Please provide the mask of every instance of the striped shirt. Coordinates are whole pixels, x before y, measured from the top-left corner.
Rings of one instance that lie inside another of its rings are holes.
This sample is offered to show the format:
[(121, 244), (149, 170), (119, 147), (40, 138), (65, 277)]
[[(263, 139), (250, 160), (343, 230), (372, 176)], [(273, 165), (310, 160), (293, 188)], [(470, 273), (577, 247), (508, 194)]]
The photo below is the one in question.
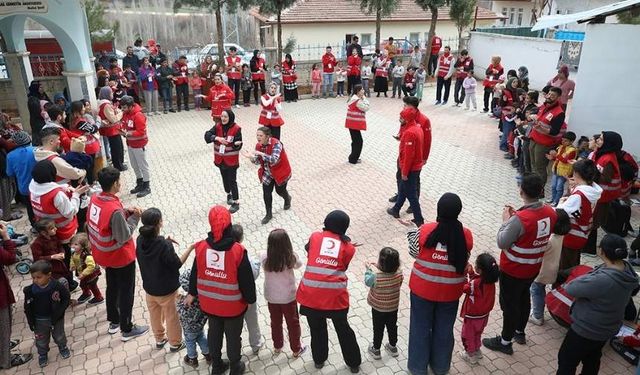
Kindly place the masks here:
[(370, 287), (369, 293), (367, 299), (368, 304), (377, 311), (384, 312), (390, 312), (398, 310), (400, 294), (400, 290), (403, 280), (403, 273), (399, 270), (394, 273), (390, 273), (378, 272), (374, 273), (368, 270), (369, 275), (367, 275), (365, 283)]

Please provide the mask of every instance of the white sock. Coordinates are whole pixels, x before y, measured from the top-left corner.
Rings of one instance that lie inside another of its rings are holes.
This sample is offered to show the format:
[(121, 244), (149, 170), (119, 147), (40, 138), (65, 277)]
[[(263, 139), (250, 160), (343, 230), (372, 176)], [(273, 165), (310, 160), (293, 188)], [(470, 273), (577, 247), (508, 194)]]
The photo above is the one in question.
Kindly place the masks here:
[(505, 346), (510, 345), (511, 343), (511, 341), (507, 341), (502, 338), (501, 339), (501, 344)]

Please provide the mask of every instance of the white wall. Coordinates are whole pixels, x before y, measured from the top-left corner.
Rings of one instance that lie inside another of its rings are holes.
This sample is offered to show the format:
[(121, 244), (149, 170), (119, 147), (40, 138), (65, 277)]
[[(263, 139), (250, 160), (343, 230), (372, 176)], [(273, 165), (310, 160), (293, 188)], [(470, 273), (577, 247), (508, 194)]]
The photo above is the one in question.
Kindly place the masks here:
[(560, 41), (538, 38), (531, 38), (476, 32), (472, 32), (469, 44), (469, 52), (474, 60), (476, 77), (484, 77), (484, 72), (490, 63), (491, 56), (497, 55), (501, 57), (505, 72), (511, 69), (516, 69), (521, 66), (526, 66), (529, 71), (530, 88), (539, 90), (543, 88), (549, 80), (557, 74), (557, 63), (560, 55), (561, 45)]
[[(496, 25), (515, 26), (527, 26), (531, 25), (532, 11), (534, 3), (533, 1), (492, 1), (491, 6), (492, 11), (498, 14), (502, 14), (503, 8), (507, 8), (507, 17), (509, 17), (512, 7), (515, 11), (513, 22), (509, 23), (509, 18), (505, 19), (504, 21), (500, 20), (495, 22)], [(518, 10), (523, 8), (523, 15), (521, 25), (518, 25), (517, 20)]]
[(638, 37), (640, 33), (640, 25), (598, 24), (589, 24), (587, 28), (581, 56), (580, 65), (569, 125), (576, 134), (583, 135), (596, 134), (603, 130), (611, 130), (620, 133), (624, 141), (624, 148), (636, 155), (640, 155), (640, 71), (628, 62), (640, 61), (640, 48), (634, 48), (629, 46), (638, 46)]

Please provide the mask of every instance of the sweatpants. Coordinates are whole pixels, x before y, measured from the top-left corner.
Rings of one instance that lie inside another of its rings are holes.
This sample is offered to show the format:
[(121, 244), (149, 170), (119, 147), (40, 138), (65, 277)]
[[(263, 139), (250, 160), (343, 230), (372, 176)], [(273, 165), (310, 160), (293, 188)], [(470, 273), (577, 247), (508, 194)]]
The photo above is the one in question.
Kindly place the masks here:
[(528, 320), (531, 308), (530, 291), (530, 287), (534, 279), (523, 279), (515, 278), (501, 271), (499, 279), (500, 292), (499, 297), (500, 306), (503, 313), (503, 326), (501, 334), (503, 340), (507, 341), (511, 341), (516, 331), (520, 333), (524, 333)]
[[(343, 317), (336, 317), (331, 319), (335, 328), (343, 358), (347, 366), (352, 367), (356, 367), (360, 366), (362, 360), (360, 351), (355, 334), (348, 322), (346, 315)], [(314, 363), (320, 364), (325, 362), (328, 358), (328, 354), (329, 350), (328, 343), (327, 318), (307, 315), (307, 319), (310, 330), (311, 338), (311, 342), (312, 356)]]
[(473, 109), (476, 110), (477, 108), (476, 98), (475, 93), (471, 94), (467, 94), (464, 98), (465, 108), (468, 109), (470, 108), (470, 102), (473, 106)]
[(388, 341), (390, 345), (395, 347), (397, 343), (397, 322), (398, 310), (387, 312), (381, 312), (372, 307), (373, 338), (373, 347), (380, 350), (382, 342), (385, 328), (387, 329)]
[(158, 112), (158, 91), (156, 90), (144, 90), (145, 105), (146, 113), (149, 115), (155, 112)]
[(218, 167), (222, 178), (223, 184), (224, 189), (227, 194), (231, 194), (234, 201), (239, 201), (239, 193), (237, 181), (237, 173), (238, 167), (229, 167), (225, 166), (223, 167)]
[(277, 349), (282, 349), (284, 345), (283, 326), (283, 317), (286, 322), (290, 347), (293, 353), (299, 352), (301, 349), (301, 331), (300, 320), (297, 308), (297, 303), (295, 300), (287, 304), (278, 304), (268, 303), (268, 307), (270, 315), (271, 331), (274, 347)]
[(462, 342), (466, 352), (471, 355), (476, 353), (482, 346), (481, 341), (481, 337), (488, 322), (489, 315), (482, 318), (471, 318), (465, 317), (463, 321), (461, 332), (461, 336)]
[(135, 261), (128, 265), (118, 268), (106, 267), (106, 296), (107, 320), (113, 324), (119, 324), (122, 332), (130, 332), (132, 328), (132, 308), (134, 301), (136, 264)]
[(563, 341), (558, 353), (558, 366), (557, 375), (575, 375), (579, 364), (582, 363), (581, 375), (594, 375), (598, 374), (600, 366), (600, 361), (602, 354), (602, 349), (607, 341), (601, 341), (591, 340), (581, 336), (570, 328)]
[(244, 319), (248, 333), (250, 346), (254, 349), (259, 347), (261, 343), (262, 336), (258, 320), (257, 311), (257, 307), (256, 302), (252, 304), (248, 305), (247, 311), (245, 312)]
[(263, 196), (266, 210), (267, 214), (272, 214), (272, 207), (273, 193), (274, 187), (277, 194), (286, 200), (289, 196), (287, 189), (287, 182), (281, 185), (276, 184), (275, 180), (272, 180), (270, 184), (265, 185), (265, 184), (262, 185), (263, 189)]
[(154, 296), (146, 293), (146, 301), (149, 312), (149, 319), (154, 336), (157, 343), (161, 342), (168, 337), (169, 344), (173, 346), (179, 346), (182, 341), (182, 330), (176, 306), (177, 290), (172, 293), (164, 296)]
[(351, 152), (348, 158), (349, 163), (356, 164), (361, 154), (363, 146), (363, 140), (362, 135), (360, 130), (349, 129), (350, 134), (351, 138)]
[(223, 338), (226, 338), (226, 350), (232, 371), (233, 373), (233, 368), (237, 366), (241, 359), (241, 336), (243, 325), (243, 314), (232, 318), (219, 317), (212, 315), (208, 315), (208, 323), (209, 327), (208, 336), (209, 352), (212, 357), (212, 371), (221, 368), (222, 364), (222, 356)]
[(542, 145), (530, 139), (529, 149), (532, 171), (534, 173), (538, 175), (542, 178), (543, 182), (543, 190), (540, 194), (544, 194), (544, 185), (546, 185), (547, 177), (547, 169), (549, 161), (546, 156), (554, 147), (546, 146)]
[(131, 165), (134, 170), (135, 175), (137, 179), (141, 179), (145, 182), (149, 182), (150, 178), (149, 167), (146, 156), (146, 148), (136, 148), (128, 147), (129, 158)]
[(59, 319), (57, 322), (52, 322), (51, 319), (44, 319), (36, 318), (35, 325), (35, 344), (39, 355), (43, 356), (47, 355), (50, 349), (49, 343), (52, 337), (60, 351), (67, 349), (67, 339), (64, 330), (64, 318)]

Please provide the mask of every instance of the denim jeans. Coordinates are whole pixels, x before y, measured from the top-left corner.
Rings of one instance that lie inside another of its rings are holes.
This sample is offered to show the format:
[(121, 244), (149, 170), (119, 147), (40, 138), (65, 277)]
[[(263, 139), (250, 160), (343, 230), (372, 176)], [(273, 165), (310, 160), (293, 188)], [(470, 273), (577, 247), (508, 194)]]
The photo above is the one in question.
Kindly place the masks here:
[(531, 307), (531, 314), (537, 319), (542, 319), (544, 315), (545, 302), (546, 290), (546, 284), (539, 283), (534, 281), (531, 285), (530, 289), (532, 306)]
[(433, 373), (439, 375), (447, 373), (450, 367), (454, 342), (453, 328), (456, 318), (459, 301), (445, 302), (431, 302), (411, 293), (410, 321), (409, 337), (408, 370), (414, 375), (426, 375), (430, 366)]
[(419, 176), (421, 171), (413, 171), (408, 174), (406, 181), (402, 180), (400, 182), (398, 196), (396, 203), (393, 208), (394, 211), (400, 211), (406, 200), (408, 200), (414, 216), (414, 221), (418, 224), (422, 224), (424, 220), (422, 215), (418, 197), (418, 184)]
[(172, 93), (171, 86), (166, 86), (168, 87), (161, 87), (162, 100), (163, 104), (163, 108), (165, 111), (171, 109), (172, 109)]
[(200, 349), (203, 355), (209, 354), (209, 349), (207, 337), (202, 329), (198, 332), (192, 332), (184, 331), (184, 335), (187, 352), (187, 356), (192, 359), (198, 357), (197, 346), (198, 344), (200, 347)]
[(508, 144), (507, 146), (509, 134), (515, 129), (515, 122), (511, 121), (502, 120), (503, 127), (502, 130), (502, 135), (500, 139), (500, 143), (499, 146), (500, 150), (504, 151), (508, 151)]
[(323, 73), (322, 94), (323, 96), (328, 95), (333, 96), (333, 73)]
[(43, 356), (48, 354), (49, 350), (50, 339), (53, 337), (54, 342), (58, 345), (59, 350), (63, 350), (67, 348), (67, 340), (64, 329), (64, 317), (53, 324), (50, 319), (42, 319), (36, 318), (34, 334), (35, 332), (35, 344), (39, 355)]
[(564, 193), (564, 186), (567, 179), (554, 173), (551, 180), (552, 196), (552, 203), (556, 205), (558, 204)]

